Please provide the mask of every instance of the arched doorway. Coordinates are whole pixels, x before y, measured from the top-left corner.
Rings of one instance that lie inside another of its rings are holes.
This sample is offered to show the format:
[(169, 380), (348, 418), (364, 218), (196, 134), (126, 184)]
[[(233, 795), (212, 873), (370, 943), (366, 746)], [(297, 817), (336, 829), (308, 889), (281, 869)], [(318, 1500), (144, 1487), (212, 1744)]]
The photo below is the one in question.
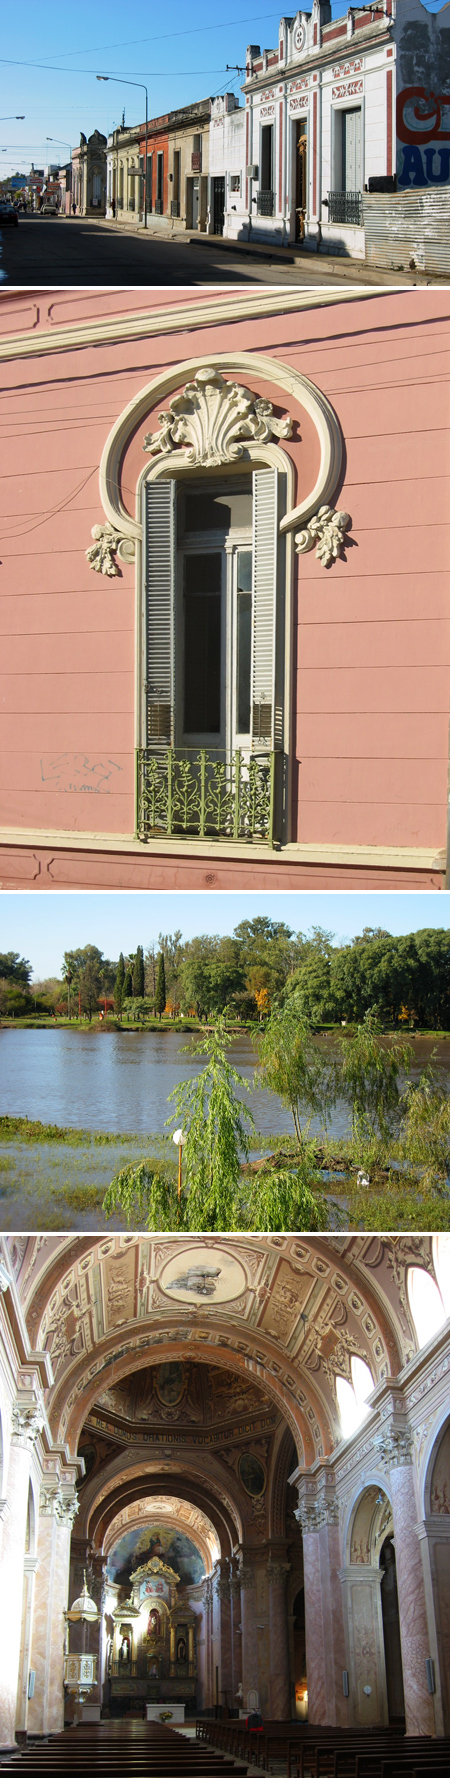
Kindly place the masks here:
[(380, 1569), (385, 1572), (381, 1591), (381, 1601), (385, 1657), (388, 1712), (389, 1725), (402, 1728), (405, 1717), (399, 1613), (396, 1571), (395, 1542), (391, 1533), (385, 1539), (380, 1554)]

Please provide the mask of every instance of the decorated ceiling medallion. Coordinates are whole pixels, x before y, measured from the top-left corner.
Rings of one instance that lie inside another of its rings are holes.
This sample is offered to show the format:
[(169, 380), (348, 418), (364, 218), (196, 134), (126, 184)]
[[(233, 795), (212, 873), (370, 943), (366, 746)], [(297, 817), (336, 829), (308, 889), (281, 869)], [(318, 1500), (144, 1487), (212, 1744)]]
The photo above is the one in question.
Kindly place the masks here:
[(239, 1458), (238, 1467), (239, 1477), (246, 1492), (253, 1498), (259, 1498), (266, 1490), (266, 1474), (264, 1466), (258, 1457), (252, 1453), (242, 1453)]
[(197, 1245), (183, 1251), (182, 1259), (176, 1253), (163, 1269), (158, 1280), (160, 1288), (176, 1302), (180, 1300), (191, 1304), (195, 1302), (199, 1305), (206, 1300), (219, 1303), (230, 1301), (240, 1296), (248, 1285), (243, 1265), (224, 1249), (217, 1247), (205, 1249), (204, 1245)]
[(160, 413), (160, 432), (144, 436), (143, 450), (152, 456), (168, 456), (178, 449), (183, 449), (185, 461), (190, 464), (215, 466), (242, 458), (246, 440), (261, 444), (268, 443), (271, 437), (289, 438), (292, 433), (292, 419), (287, 413), (280, 420), (274, 416), (272, 402), (254, 395), (245, 387), (228, 381), (217, 371), (209, 367), (198, 370), (193, 382), (186, 384), (184, 391), (173, 398), (169, 409)]
[(174, 1361), (169, 1361), (159, 1366), (156, 1373), (156, 1393), (159, 1400), (165, 1406), (177, 1406), (181, 1401), (185, 1387), (185, 1368), (182, 1362)]

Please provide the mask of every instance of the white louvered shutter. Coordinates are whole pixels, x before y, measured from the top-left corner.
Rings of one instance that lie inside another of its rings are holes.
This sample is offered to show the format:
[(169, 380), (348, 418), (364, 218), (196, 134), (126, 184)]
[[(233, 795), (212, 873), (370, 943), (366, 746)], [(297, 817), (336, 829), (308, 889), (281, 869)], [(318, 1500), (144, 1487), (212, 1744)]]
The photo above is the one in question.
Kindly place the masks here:
[(145, 539), (147, 662), (146, 678), (147, 728), (147, 745), (157, 742), (167, 745), (174, 742), (174, 611), (175, 589), (175, 513), (176, 485), (173, 479), (160, 479), (147, 484), (145, 494)]
[(275, 668), (276, 575), (277, 565), (277, 470), (272, 468), (263, 468), (253, 472), (253, 616), (252, 657), (252, 746), (256, 751), (274, 748)]

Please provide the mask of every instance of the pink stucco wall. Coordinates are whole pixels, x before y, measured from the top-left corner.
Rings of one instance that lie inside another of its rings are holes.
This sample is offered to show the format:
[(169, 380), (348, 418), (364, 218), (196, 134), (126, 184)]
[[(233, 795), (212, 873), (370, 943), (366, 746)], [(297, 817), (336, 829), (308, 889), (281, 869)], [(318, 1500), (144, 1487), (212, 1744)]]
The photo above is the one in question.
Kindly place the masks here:
[[(350, 512), (353, 524), (345, 557), (326, 572), (312, 555), (296, 558), (293, 840), (321, 845), (445, 848), (450, 664), (448, 573), (450, 557), (448, 383), (450, 318), (447, 292), (427, 289), (377, 293), (364, 301), (234, 321), (232, 291), (227, 322), (208, 326), (208, 306), (219, 294), (213, 289), (202, 293), (204, 323), (195, 329), (138, 340), (111, 341), (7, 361), (3, 366), (1, 406), (2, 497), (0, 607), (3, 640), (0, 697), (0, 827), (5, 830), (0, 875), (6, 881), (106, 882), (143, 887), (167, 881), (205, 887), (208, 862), (155, 857), (153, 863), (109, 852), (101, 866), (101, 836), (132, 836), (134, 821), (134, 568), (123, 565), (120, 578), (110, 581), (93, 573), (84, 557), (93, 525), (102, 520), (97, 470), (106, 436), (122, 409), (159, 370), (186, 358), (232, 350), (270, 354), (306, 374), (328, 396), (338, 416), (345, 441), (345, 474), (334, 503)], [(193, 291), (11, 292), (0, 297), (0, 337), (120, 315), (177, 306), (195, 298)], [(305, 869), (292, 853), (289, 864), (255, 862), (251, 882), (327, 886), (353, 881), (343, 866)], [(98, 848), (78, 864), (61, 852), (55, 878), (47, 873), (54, 847), (45, 838), (58, 832), (98, 836)], [(305, 427), (288, 445), (302, 485), (316, 443)], [(247, 864), (231, 858), (214, 866), (212, 887), (243, 885)], [(136, 440), (128, 450), (123, 479), (132, 491), (142, 447)], [(441, 883), (439, 868), (417, 877), (421, 887)], [(354, 881), (374, 884), (377, 877), (366, 868)]]

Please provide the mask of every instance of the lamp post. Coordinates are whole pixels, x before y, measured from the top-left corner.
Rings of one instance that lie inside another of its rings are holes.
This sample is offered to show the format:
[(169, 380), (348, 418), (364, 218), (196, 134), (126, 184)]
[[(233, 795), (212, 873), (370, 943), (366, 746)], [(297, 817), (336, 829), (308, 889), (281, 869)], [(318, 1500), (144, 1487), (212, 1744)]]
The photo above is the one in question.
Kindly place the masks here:
[(185, 1136), (182, 1129), (179, 1129), (173, 1133), (173, 1142), (178, 1148), (178, 1214), (179, 1214), (181, 1202), (182, 1178), (182, 1153), (185, 1142)]
[(117, 84), (126, 84), (145, 91), (146, 110), (145, 115), (145, 150), (144, 173), (144, 228), (147, 229), (147, 173), (148, 151), (148, 91), (144, 83), (139, 83), (128, 80), (122, 80), (116, 77), (97, 75), (96, 80), (104, 82), (112, 81)]

